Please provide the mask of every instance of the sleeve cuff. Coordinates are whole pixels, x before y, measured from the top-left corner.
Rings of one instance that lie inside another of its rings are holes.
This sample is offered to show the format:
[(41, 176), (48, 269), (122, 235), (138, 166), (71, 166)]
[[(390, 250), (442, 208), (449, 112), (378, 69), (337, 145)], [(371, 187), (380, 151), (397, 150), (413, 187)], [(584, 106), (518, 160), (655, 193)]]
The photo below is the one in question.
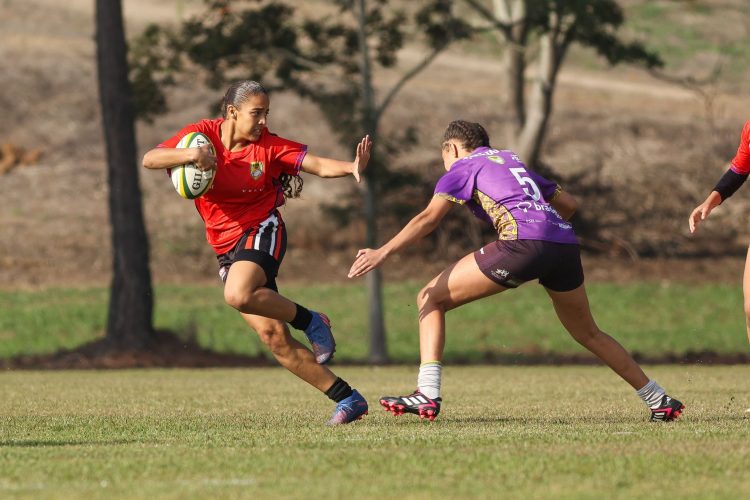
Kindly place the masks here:
[(462, 205), (466, 203), (466, 202), (467, 201), (458, 199), (451, 195), (446, 193), (436, 193), (435, 192), (434, 197), (439, 197), (458, 204)]
[(548, 203), (553, 201), (557, 198), (559, 197), (563, 190), (561, 186), (557, 185), (554, 191), (554, 192), (550, 198), (546, 200)]
[(307, 153), (307, 148), (305, 148), (299, 153), (295, 162), (294, 169), (294, 174), (292, 175), (299, 175), (299, 174), (301, 170), (302, 163)]

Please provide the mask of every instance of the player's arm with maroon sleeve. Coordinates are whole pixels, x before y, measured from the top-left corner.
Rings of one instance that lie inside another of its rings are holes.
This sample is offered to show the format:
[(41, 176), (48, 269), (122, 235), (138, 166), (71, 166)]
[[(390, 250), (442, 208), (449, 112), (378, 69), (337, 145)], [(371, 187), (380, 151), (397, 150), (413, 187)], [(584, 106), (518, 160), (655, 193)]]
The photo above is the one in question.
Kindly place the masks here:
[(693, 210), (689, 218), (689, 226), (691, 233), (695, 232), (698, 224), (709, 216), (712, 210), (737, 191), (744, 183), (747, 179), (750, 172), (750, 121), (748, 121), (743, 128), (739, 147), (736, 156), (732, 161), (728, 169), (718, 182), (705, 201)]
[(360, 182), (360, 174), (366, 167), (369, 159), (372, 146), (372, 142), (369, 136), (365, 136), (357, 145), (355, 159), (351, 162), (342, 161), (313, 155), (307, 153), (301, 163), (301, 170), (319, 177), (328, 178), (342, 177), (350, 174), (354, 176), (357, 182)]

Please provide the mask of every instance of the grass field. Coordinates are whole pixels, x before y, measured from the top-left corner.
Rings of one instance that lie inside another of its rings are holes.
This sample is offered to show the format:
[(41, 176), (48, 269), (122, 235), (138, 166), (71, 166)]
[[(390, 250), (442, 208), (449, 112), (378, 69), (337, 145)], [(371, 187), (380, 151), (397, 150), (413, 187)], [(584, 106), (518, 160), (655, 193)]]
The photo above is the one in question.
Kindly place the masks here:
[[(740, 286), (722, 285), (604, 284), (594, 283), (588, 287), (594, 314), (600, 326), (619, 340), (630, 350), (654, 355), (708, 350), (720, 353), (746, 352), (747, 348)], [(448, 359), (481, 360), (487, 355), (526, 353), (579, 353), (583, 351), (559, 325), (546, 295), (539, 286), (530, 284), (517, 290), (470, 304), (448, 314), (448, 334), (446, 352)], [(107, 289), (49, 289), (42, 291), (0, 291), (0, 358), (33, 353), (50, 353), (62, 348), (71, 348), (102, 336), (105, 328), (108, 293)], [(220, 286), (163, 286), (156, 289), (155, 325), (159, 328), (172, 330), (184, 337), (195, 337), (201, 345), (220, 351), (254, 355), (266, 350), (236, 313), (223, 303)], [(364, 288), (358, 284), (348, 285), (282, 286), (282, 293), (314, 309), (325, 311), (332, 318), (338, 342), (337, 360), (361, 360), (367, 357), (367, 303)], [(420, 286), (414, 282), (388, 285), (384, 290), (389, 349), (393, 360), (410, 362), (416, 359), (418, 350), (415, 298)]]
[[(668, 424), (647, 423), (647, 411), (630, 388), (610, 371), (597, 367), (446, 367), (443, 414), (432, 424), (408, 415), (396, 418), (372, 405), (370, 415), (353, 425), (327, 429), (323, 424), (332, 410), (331, 402), (281, 369), (7, 372), (0, 374), (0, 498), (240, 498), (315, 497), (495, 498), (590, 497), (627, 498), (668, 494), (686, 498), (741, 498), (750, 496), (750, 385), (750, 367), (652, 366), (647, 371), (688, 405), (682, 420)], [(414, 367), (364, 368), (341, 368), (338, 373), (358, 387), (374, 405), (379, 394), (411, 391), (415, 381)]]

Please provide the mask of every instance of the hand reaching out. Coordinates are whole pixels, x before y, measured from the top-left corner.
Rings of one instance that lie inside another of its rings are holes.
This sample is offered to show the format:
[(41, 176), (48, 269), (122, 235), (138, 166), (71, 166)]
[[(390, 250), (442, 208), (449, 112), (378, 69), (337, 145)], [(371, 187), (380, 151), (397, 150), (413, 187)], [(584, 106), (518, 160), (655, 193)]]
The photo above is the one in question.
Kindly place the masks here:
[(364, 171), (369, 161), (372, 145), (372, 141), (367, 134), (358, 144), (356, 150), (356, 155), (353, 163), (352, 174), (357, 182), (361, 182), (361, 178), (360, 174)]
[(370, 249), (368, 248), (359, 250), (355, 259), (355, 261), (352, 265), (348, 274), (349, 278), (362, 276), (373, 269), (377, 267), (384, 262), (387, 256), (381, 249)]

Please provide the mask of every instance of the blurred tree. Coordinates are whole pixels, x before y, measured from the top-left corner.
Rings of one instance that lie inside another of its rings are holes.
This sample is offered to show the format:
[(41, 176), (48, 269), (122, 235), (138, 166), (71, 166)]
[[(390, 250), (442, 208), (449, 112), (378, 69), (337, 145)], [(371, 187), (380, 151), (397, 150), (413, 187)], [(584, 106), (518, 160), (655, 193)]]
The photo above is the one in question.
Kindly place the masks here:
[[(461, 0), (470, 10), (481, 17), (480, 24), (473, 26), (474, 30), (494, 32), (504, 49), (503, 64), (507, 78), (506, 87), (513, 118), (515, 143), (512, 147), (528, 165), (537, 165), (552, 110), (553, 98), (559, 72), (569, 48), (575, 43), (592, 48), (612, 65), (623, 63), (639, 64), (648, 68), (661, 67), (663, 63), (658, 54), (648, 50), (639, 42), (627, 42), (617, 34), (626, 19), (617, 0), (491, 0)], [(534, 62), (531, 56), (536, 56), (536, 71), (530, 86), (525, 85), (527, 68)]]
[[(282, 2), (257, 0), (250, 2), (223, 0), (206, 0), (207, 11), (184, 22), (176, 29), (152, 25), (133, 43), (131, 79), (134, 83), (140, 113), (146, 120), (165, 110), (164, 88), (176, 84), (175, 76), (190, 66), (203, 68), (208, 86), (217, 89), (236, 79), (247, 78), (263, 81), (268, 88), (292, 90), (316, 103), (341, 143), (346, 146), (352, 145), (365, 133), (374, 139), (375, 148), (365, 175), (363, 211), (367, 226), (366, 246), (373, 247), (378, 245), (377, 228), (379, 193), (410, 178), (388, 168), (396, 149), (413, 142), (413, 128), (407, 127), (386, 135), (380, 133), (381, 118), (399, 91), (454, 40), (468, 36), (466, 24), (451, 15), (451, 0), (429, 0), (412, 9), (411, 15), (390, 5), (389, 0), (381, 0), (369, 3), (365, 0), (330, 0), (340, 15), (321, 17), (303, 16)], [(420, 39), (430, 46), (424, 58), (401, 75), (397, 82), (378, 99), (372, 77), (377, 68), (391, 68), (397, 63), (397, 51), (404, 46), (408, 32), (412, 41)], [(370, 345), (370, 361), (381, 364), (388, 359), (383, 318), (380, 270), (368, 274)], [(350, 218), (362, 213), (361, 201), (340, 211)]]
[[(434, 0), (424, 3), (414, 12), (411, 24), (403, 21), (408, 17), (403, 11), (388, 8), (388, 1), (369, 2), (365, 0), (335, 0), (342, 15), (333, 22), (322, 20), (306, 24), (306, 30), (316, 47), (340, 48), (332, 53), (325, 67), (327, 72), (336, 74), (339, 84), (334, 86), (311, 86), (308, 79), (291, 82), (298, 92), (309, 97), (320, 106), (333, 130), (339, 135), (342, 144), (351, 144), (361, 130), (372, 137), (376, 147), (365, 175), (364, 192), (364, 215), (367, 226), (366, 247), (378, 247), (377, 224), (379, 217), (378, 202), (384, 192), (399, 185), (412, 182), (410, 175), (387, 168), (397, 153), (413, 142), (414, 129), (410, 125), (386, 135), (381, 133), (381, 118), (403, 86), (422, 71), (453, 41), (468, 36), (466, 26), (452, 17), (450, 0)], [(393, 67), (397, 62), (397, 51), (404, 46), (409, 25), (416, 27), (416, 35), (421, 35), (430, 48), (421, 60), (402, 74), (396, 83), (385, 91), (381, 99), (377, 100), (373, 73), (378, 67), (385, 68)], [(370, 362), (381, 363), (388, 361), (382, 299), (382, 274), (380, 269), (375, 269), (366, 276), (369, 301)], [(350, 204), (346, 209), (349, 214), (354, 207)]]
[(120, 0), (96, 0), (96, 36), (99, 89), (108, 165), (109, 203), (112, 230), (113, 270), (106, 336), (106, 346), (116, 349), (142, 349), (148, 346), (154, 335), (151, 312), (153, 308), (151, 278), (148, 261), (148, 242), (143, 219), (141, 193), (138, 180), (134, 126), (134, 113), (128, 77), (127, 49), (124, 35), (123, 20)]

